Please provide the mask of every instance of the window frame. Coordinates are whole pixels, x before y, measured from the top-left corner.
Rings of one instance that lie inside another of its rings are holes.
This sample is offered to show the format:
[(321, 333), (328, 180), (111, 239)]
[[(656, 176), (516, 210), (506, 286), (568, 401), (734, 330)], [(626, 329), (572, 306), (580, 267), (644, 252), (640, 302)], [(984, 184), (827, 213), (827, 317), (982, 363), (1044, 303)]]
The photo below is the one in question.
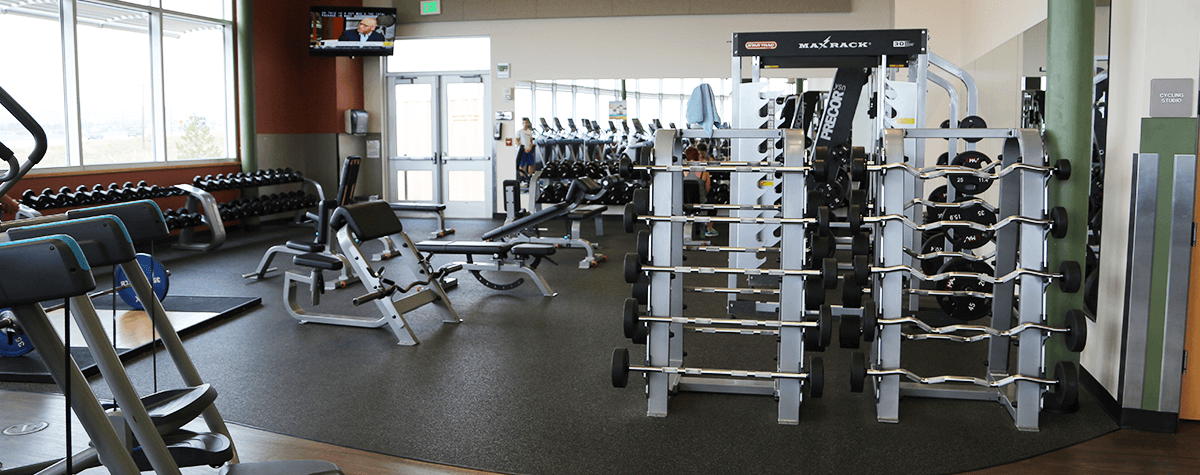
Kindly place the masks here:
[[(238, 144), (240, 133), (240, 120), (237, 101), (236, 48), (236, 24), (233, 18), (233, 2), (225, 2), (222, 18), (208, 17), (159, 7), (156, 1), (153, 6), (111, 0), (58, 0), (57, 21), (62, 41), (64, 98), (63, 118), (65, 123), (66, 147), (66, 165), (57, 167), (36, 167), (29, 172), (29, 176), (48, 175), (67, 175), (124, 170), (188, 168), (239, 163), (241, 159)], [(96, 22), (81, 17), (80, 11), (87, 8), (86, 4), (145, 13), (148, 17), (147, 33), (150, 43), (150, 78), (153, 138), (152, 143), (152, 161), (113, 163), (89, 163), (83, 151), (83, 133), (80, 97), (80, 74), (78, 28), (88, 27)], [(170, 19), (209, 25), (222, 30), (224, 66), (225, 146), (227, 157), (196, 159), (168, 159), (167, 99), (165, 93), (166, 81), (165, 61), (163, 56), (164, 23)], [(14, 9), (4, 13), (47, 19), (53, 18), (51, 14), (38, 11)]]

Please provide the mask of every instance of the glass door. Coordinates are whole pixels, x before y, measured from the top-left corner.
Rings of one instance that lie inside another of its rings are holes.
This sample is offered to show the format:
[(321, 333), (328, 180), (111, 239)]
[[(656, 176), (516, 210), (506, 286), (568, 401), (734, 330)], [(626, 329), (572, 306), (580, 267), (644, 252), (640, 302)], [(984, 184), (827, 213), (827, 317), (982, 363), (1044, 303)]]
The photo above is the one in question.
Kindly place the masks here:
[(391, 121), (390, 200), (405, 202), (442, 203), (447, 206), (445, 216), (460, 218), (489, 218), (493, 209), (492, 166), (485, 113), (487, 96), (482, 76), (431, 75), (408, 77), (404, 75), (390, 79), (391, 106)]

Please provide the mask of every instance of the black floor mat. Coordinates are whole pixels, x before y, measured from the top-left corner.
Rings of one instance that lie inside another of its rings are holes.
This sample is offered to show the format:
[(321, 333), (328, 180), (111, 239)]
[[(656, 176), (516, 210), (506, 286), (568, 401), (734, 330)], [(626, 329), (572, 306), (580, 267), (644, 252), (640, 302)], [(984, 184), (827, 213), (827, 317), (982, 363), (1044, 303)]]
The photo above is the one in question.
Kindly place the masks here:
[[(168, 296), (162, 301), (165, 311), (211, 312), (213, 315), (203, 320), (181, 328), (177, 325), (176, 330), (181, 336), (196, 331), (204, 325), (242, 313), (251, 308), (261, 305), (261, 298), (237, 297)], [(0, 381), (34, 383), (54, 383), (37, 349), (23, 356), (12, 358), (0, 358)], [(88, 377), (98, 374), (99, 370), (90, 351), (85, 347), (74, 347), (70, 348), (70, 354), (83, 374)], [(116, 348), (118, 355), (123, 362), (144, 353), (152, 346), (148, 343), (134, 348)], [(111, 300), (101, 298), (93, 301), (97, 311), (112, 309)], [(132, 310), (129, 306), (120, 300), (116, 300), (116, 310)]]

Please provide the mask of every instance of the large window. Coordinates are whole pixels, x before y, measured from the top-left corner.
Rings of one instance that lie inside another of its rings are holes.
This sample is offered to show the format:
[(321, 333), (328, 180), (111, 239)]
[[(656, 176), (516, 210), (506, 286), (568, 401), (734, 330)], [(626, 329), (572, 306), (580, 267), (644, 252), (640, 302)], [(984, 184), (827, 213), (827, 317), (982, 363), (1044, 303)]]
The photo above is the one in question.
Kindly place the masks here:
[[(231, 2), (220, 0), (145, 0), (114, 2), (95, 0), (46, 0), (40, 1), (0, 0), (0, 41), (4, 42), (5, 75), (0, 76), (0, 84), (45, 127), (51, 147), (37, 170), (67, 167), (81, 169), (147, 164), (152, 166), (171, 161), (198, 159), (226, 160), (235, 156), (235, 131)], [(0, 113), (0, 140), (8, 144), (33, 146), (26, 132), (7, 114)]]
[[(716, 98), (719, 112), (724, 120), (728, 120), (732, 105), (730, 98), (732, 84), (729, 79), (715, 78), (640, 78), (621, 80), (608, 79), (568, 80), (541, 80), (533, 82), (517, 82), (515, 89), (516, 110), (532, 112), (531, 120), (537, 125), (539, 117), (552, 124), (556, 116), (565, 126), (567, 118), (575, 118), (577, 123), (584, 118), (598, 122), (607, 129), (610, 102), (620, 100), (624, 92), (628, 119), (637, 118), (647, 127), (658, 118), (666, 128), (673, 122), (679, 128), (683, 128), (687, 101), (695, 87), (702, 83), (711, 84)], [(619, 121), (613, 121), (619, 127)]]

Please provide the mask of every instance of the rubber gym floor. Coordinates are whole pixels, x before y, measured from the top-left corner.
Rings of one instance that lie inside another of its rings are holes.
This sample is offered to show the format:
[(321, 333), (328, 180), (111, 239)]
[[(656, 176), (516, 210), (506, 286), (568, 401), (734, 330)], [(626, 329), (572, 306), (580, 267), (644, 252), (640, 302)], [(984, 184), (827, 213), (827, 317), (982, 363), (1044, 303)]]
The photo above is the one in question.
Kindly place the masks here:
[[(225, 246), (210, 252), (175, 251), (158, 242), (152, 252), (171, 272), (170, 295), (262, 297), (263, 306), (207, 326), (184, 341), (201, 374), (219, 390), (218, 406), (226, 420), (298, 437), (407, 458), (504, 473), (565, 474), (616, 473), (949, 473), (979, 469), (1027, 458), (1112, 432), (1118, 428), (1088, 392), (1081, 391), (1080, 412), (1065, 415), (1042, 413), (1039, 432), (1020, 432), (999, 403), (911, 398), (901, 400), (899, 424), (876, 422), (873, 395), (849, 392), (850, 351), (833, 344), (824, 352), (809, 352), (825, 361), (825, 395), (803, 401), (800, 425), (778, 425), (774, 399), (761, 396), (679, 393), (672, 397), (667, 418), (647, 417), (643, 378), (633, 373), (628, 388), (612, 388), (609, 367), (613, 347), (629, 347), (636, 359), (645, 349), (622, 337), (620, 308), (630, 289), (622, 278), (621, 257), (635, 248), (633, 235), (622, 232), (618, 216), (609, 218), (598, 238), (585, 223), (584, 238), (600, 243), (609, 260), (594, 269), (577, 269), (583, 251), (564, 249), (538, 267), (559, 296), (545, 299), (531, 283), (507, 292), (489, 290), (468, 274), (458, 273), (460, 285), (448, 293), (463, 323), (445, 324), (427, 307), (406, 314), (421, 343), (411, 347), (399, 346), (389, 330), (298, 323), (284, 311), (282, 274), (257, 282), (240, 277), (253, 269), (266, 249), (287, 240), (311, 238), (311, 229), (270, 222), (252, 230), (232, 230)], [(774, 369), (775, 344), (769, 336), (686, 334), (687, 364), (696, 367), (759, 370)], [(904, 343), (902, 366), (924, 376), (947, 374), (982, 376), (986, 345), (924, 341)], [(128, 373), (141, 393), (180, 384), (168, 359), (141, 356), (128, 363)], [(324, 294), (321, 311), (372, 316), (373, 306), (354, 307), (348, 301), (366, 291), (353, 287)], [(459, 232), (445, 239), (471, 240), (501, 223), (497, 220), (447, 220)], [(687, 295), (687, 316), (721, 316), (722, 297)], [(412, 240), (426, 239), (436, 222), (426, 219), (403, 219)], [(0, 389), (55, 392), (54, 385), (0, 382)], [(688, 265), (720, 264), (723, 255), (690, 255)], [(101, 378), (92, 385), (99, 398), (111, 397)], [(565, 222), (550, 223), (551, 234), (567, 233)], [(274, 260), (279, 268), (290, 267), (289, 257)], [(456, 259), (438, 256), (435, 265)]]

